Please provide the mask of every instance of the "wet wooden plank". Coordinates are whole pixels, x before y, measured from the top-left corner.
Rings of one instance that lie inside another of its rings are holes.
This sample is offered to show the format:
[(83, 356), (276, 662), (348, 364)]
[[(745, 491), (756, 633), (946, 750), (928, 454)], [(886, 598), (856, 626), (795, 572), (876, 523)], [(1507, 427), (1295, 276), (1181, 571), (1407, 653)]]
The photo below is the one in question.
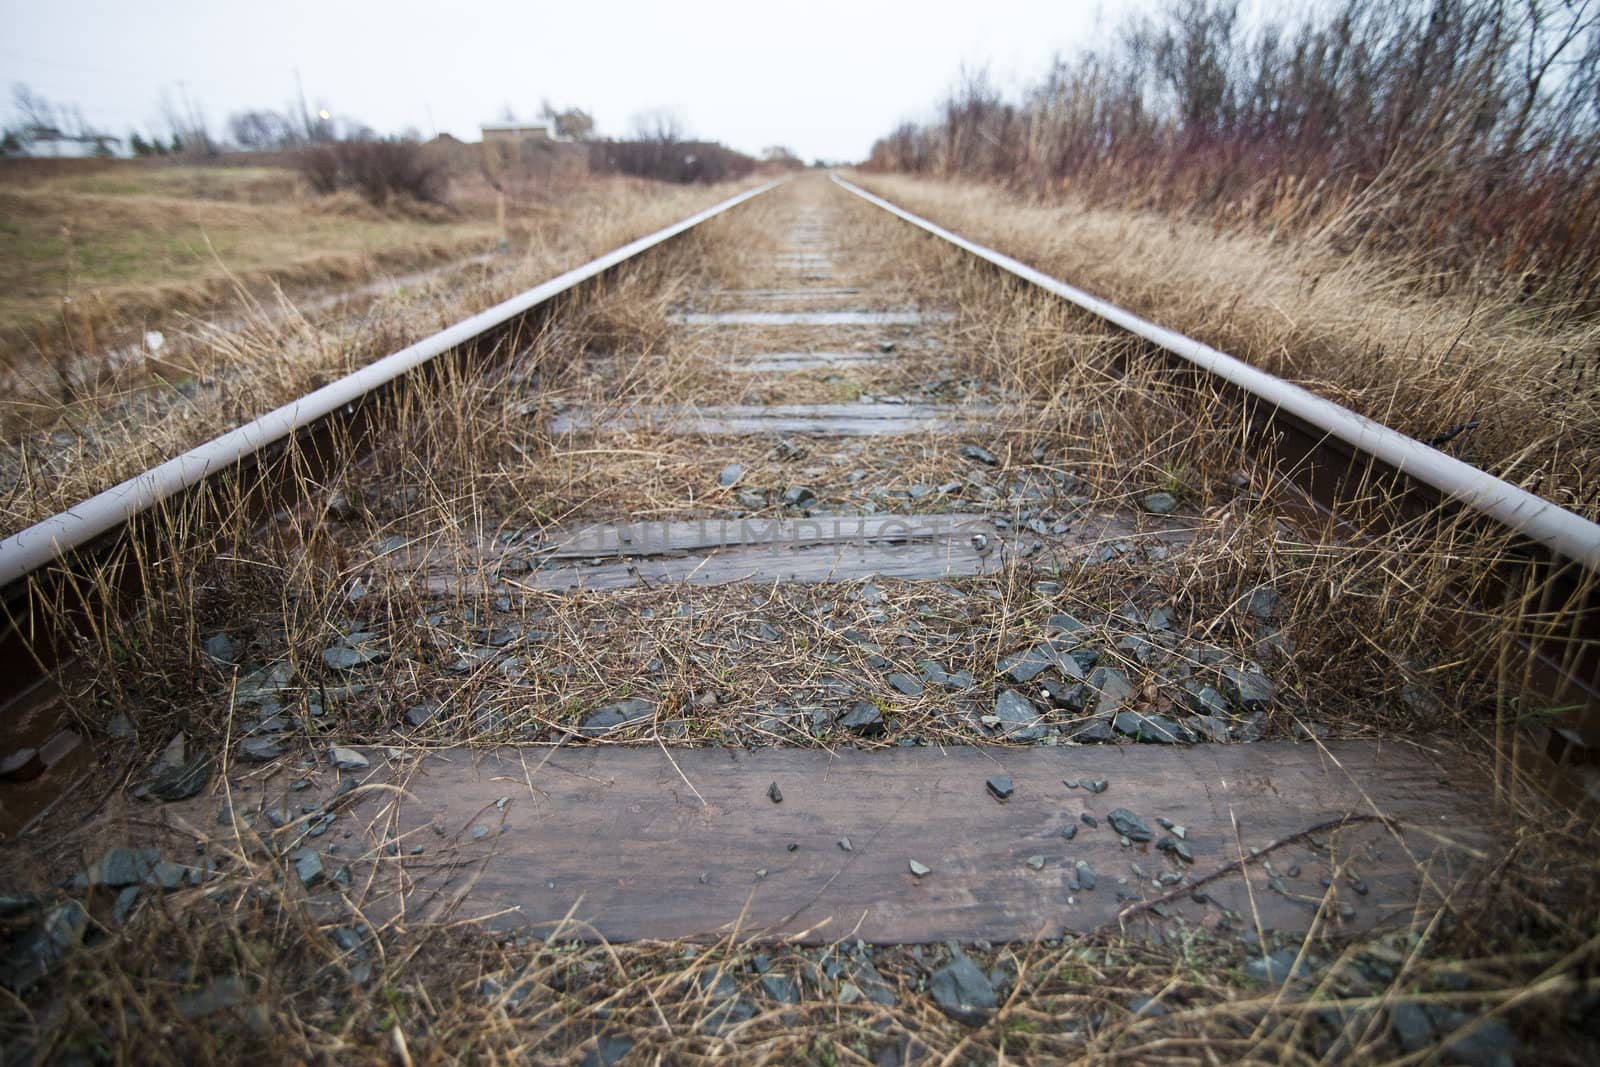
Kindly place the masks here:
[(774, 352), (732, 357), (723, 364), (736, 373), (787, 373), (803, 370), (827, 368), (847, 368), (888, 364), (894, 358), (880, 352), (864, 351), (844, 352)]
[[(739, 405), (692, 407), (655, 407), (635, 408), (601, 416), (602, 430), (652, 429), (658, 432), (712, 436), (739, 436), (772, 433), (812, 434), (823, 437), (878, 436), (933, 432), (962, 432), (976, 422), (992, 424), (1001, 414), (1016, 415), (1014, 411), (986, 405), (966, 406), (866, 402), (845, 404)], [(549, 424), (552, 433), (563, 434), (594, 429), (595, 417), (588, 409), (574, 408), (556, 415)]]
[(948, 312), (837, 310), (818, 311), (766, 312), (761, 311), (687, 312), (675, 316), (677, 322), (694, 326), (867, 326), (912, 325), (953, 320), (953, 314)]
[(1114, 545), (1131, 552), (1174, 552), (1193, 541), (1194, 532), (1187, 519), (1107, 511), (1079, 515), (1063, 533), (999, 531), (985, 517), (965, 513), (823, 517), (788, 519), (761, 517), (596, 525), (554, 537), (543, 544), (504, 544), (490, 533), (460, 536), (439, 547), (424, 541), (377, 550), (372, 562), (438, 596), (518, 590), (606, 590), (679, 583), (706, 585), (784, 581), (812, 584), (878, 577), (929, 580), (994, 573), (1009, 566), (1057, 568), (1088, 564)]
[(741, 518), (609, 523), (586, 526), (561, 537), (539, 554), (545, 558), (568, 559), (618, 555), (635, 557), (751, 546), (791, 545), (802, 547), (836, 544), (878, 542), (892, 545), (918, 541), (969, 541), (976, 533), (994, 537), (994, 527), (982, 515), (953, 512), (940, 514), (819, 516), (812, 518)]
[[(398, 841), (400, 855), (379, 861), (404, 877), (380, 876), (395, 895), (366, 901), (368, 915), (406, 910), (420, 918), (452, 900), (456, 918), (489, 916), (501, 928), (553, 923), (570, 914), (584, 924), (568, 935), (611, 939), (785, 937), (818, 943), (853, 935), (875, 943), (1051, 937), (1121, 923), (1140, 932), (1178, 931), (1177, 918), (1192, 926), (1304, 931), (1326, 899), (1330, 931), (1368, 930), (1432, 906), (1419, 871), (1453, 889), (1485, 827), (1475, 785), (1452, 755), (1394, 743), (1330, 742), (1325, 749), (1309, 744), (907, 749), (829, 752), (817, 749), (715, 750), (602, 747), (439, 751), (407, 767), (392, 767), (373, 749), (374, 779), (405, 786), (358, 802), (346, 825), (370, 828), (369, 857)], [(1185, 828), (1192, 867), (1145, 842), (1124, 846), (1106, 819), (1115, 808), (1129, 809), (1160, 835), (1159, 816)], [(1207, 903), (1196, 903), (1187, 885), (1157, 886), (1156, 876), (1171, 870), (1193, 881), (1224, 870), (1252, 848), (1265, 850), (1248, 870), (1204, 882)], [(1003, 804), (986, 793), (985, 780), (996, 773), (1011, 776), (1015, 793)], [(1063, 779), (1108, 781), (1101, 795), (1065, 786)], [(1137, 905), (1170, 896), (1164, 917)], [(1086, 890), (1080, 860), (1094, 871), (1096, 885)], [(912, 859), (932, 869), (924, 878), (911, 874)], [(1333, 828), (1346, 816), (1370, 820)], [(783, 802), (767, 797), (776, 782)]]
[[(880, 577), (931, 580), (991, 573), (1001, 566), (1002, 555), (978, 553), (967, 543), (950, 541), (860, 545), (856, 544), (804, 546), (777, 544), (766, 547), (742, 547), (701, 554), (688, 554), (542, 569), (514, 579), (513, 584), (548, 590), (600, 590), (682, 583), (694, 585), (788, 582), (812, 584)], [(430, 593), (460, 590), (460, 582), (429, 582)]]
[(756, 288), (738, 289), (726, 288), (708, 290), (709, 295), (733, 299), (780, 302), (852, 296), (859, 296), (862, 290), (853, 286), (818, 286), (805, 288)]
[[(594, 526), (537, 554), (545, 560), (537, 569), (509, 575), (502, 571), (469, 575), (445, 569), (418, 575), (429, 592), (436, 595), (479, 590), (488, 582), (501, 591), (515, 587), (545, 590), (607, 590), (681, 583), (693, 585), (788, 582), (811, 584), (879, 577), (932, 580), (992, 573), (1004, 565), (995, 528), (980, 516), (954, 514), (929, 516), (878, 516), (780, 520), (760, 518)], [(397, 558), (390, 565), (403, 572), (406, 564)]]

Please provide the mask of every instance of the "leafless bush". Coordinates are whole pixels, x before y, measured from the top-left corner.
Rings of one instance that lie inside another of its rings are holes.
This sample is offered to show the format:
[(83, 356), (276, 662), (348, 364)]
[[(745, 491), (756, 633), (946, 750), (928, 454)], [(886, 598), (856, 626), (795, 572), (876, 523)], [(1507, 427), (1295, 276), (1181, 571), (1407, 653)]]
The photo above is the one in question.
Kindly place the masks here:
[(298, 155), (298, 169), (312, 190), (320, 194), (327, 195), (336, 192), (341, 186), (341, 177), (339, 160), (336, 152), (332, 146), (319, 146), (305, 150)]
[(305, 142), (304, 132), (290, 114), (267, 109), (251, 109), (230, 115), (227, 124), (228, 132), (233, 142), (244, 149), (255, 151), (286, 147)]
[(1062, 59), (1017, 102), (1008, 101), (981, 76), (969, 77), (947, 101), (936, 125), (903, 125), (873, 146), (870, 164), (880, 169), (992, 178), (1030, 188), (1065, 189), (1138, 208), (1184, 211), (1326, 235), (1344, 246), (1427, 257), (1437, 277), (1483, 271), (1510, 278), (1531, 295), (1591, 309), (1600, 305), (1600, 79), (1600, 3), (1595, 0), (1343, 0), (1330, 11), (1246, 29), (1235, 0), (1176, 0), (1155, 19), (1128, 20), (1113, 46)]
[(754, 170), (757, 162), (748, 156), (714, 142), (665, 140), (604, 141), (593, 142), (590, 147), (590, 170), (595, 173), (614, 173), (680, 183), (709, 183), (739, 178)]
[(688, 139), (682, 119), (670, 111), (659, 110), (636, 115), (633, 120), (633, 138), (590, 142), (590, 172), (620, 174), (679, 183), (714, 182), (739, 178), (753, 171), (758, 163), (752, 158), (715, 142)]
[(353, 189), (372, 204), (382, 206), (396, 196), (426, 203), (442, 203), (446, 181), (443, 169), (416, 142), (403, 140), (349, 140), (309, 148), (299, 155), (299, 170), (313, 190), (325, 194), (348, 188)]

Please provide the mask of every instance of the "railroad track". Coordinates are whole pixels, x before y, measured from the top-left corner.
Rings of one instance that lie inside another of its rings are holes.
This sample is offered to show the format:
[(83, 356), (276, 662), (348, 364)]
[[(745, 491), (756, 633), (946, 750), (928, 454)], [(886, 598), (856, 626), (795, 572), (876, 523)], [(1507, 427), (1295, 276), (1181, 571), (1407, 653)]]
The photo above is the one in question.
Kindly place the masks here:
[[(1398, 532), (1495, 543), (1495, 579), (1441, 593), (1469, 628), (1490, 606), (1520, 599), (1541, 609), (1500, 657), (1521, 698), (1574, 711), (1498, 738), (1534, 784), (1575, 798), (1595, 732), (1597, 527), (1315, 397), (959, 238), (838, 178), (754, 190), (459, 325), (0, 544), (9, 626), (3, 648), (10, 747), (46, 750), (65, 728), (85, 741), (35, 756), (30, 780), (0, 785), (9, 830), (29, 825), (94, 768), (103, 743), (80, 699), (113, 687), (118, 665), (86, 667), (129, 617), (169, 620), (228, 576), (249, 584), (252, 538), (276, 574), (260, 595), (316, 604), (292, 629), (279, 602), (230, 629), (198, 605), (182, 646), (189, 681), (220, 720), (186, 727), (216, 750), (184, 762), (197, 793), (135, 767), (126, 777), (173, 827), (226, 823), (295, 837), (296, 855), (318, 855), (306, 827), (332, 813), (359, 834), (341, 859), (370, 916), (449, 913), (511, 926), (563, 924), (606, 940), (753, 937), (819, 942), (1019, 941), (1106, 928), (1256, 926), (1296, 935), (1321, 922), (1351, 932), (1372, 928), (1455, 885), (1493, 821), (1482, 762), (1445, 737), (1386, 739), (1370, 729), (1330, 730), (1303, 715), (1284, 592), (1266, 583), (1185, 594), (1182, 576), (1219, 568), (1220, 546), (1265, 537), (1292, 574), (1320, 535), (1354, 546)], [(969, 304), (987, 291), (1045, 318), (1058, 297), (1086, 313), (1061, 320), (1099, 399), (1085, 406), (960, 351), (998, 342)], [(1122, 430), (1115, 421), (1186, 412), (1184, 395), (1211, 397), (1212, 460), (1229, 439), (1234, 495), (1151, 478), (1151, 457), (1111, 470), (1123, 440), (1182, 451), (1158, 425)], [(233, 531), (192, 576), (164, 564), (175, 529), (202, 543), (213, 524)], [(469, 413), (493, 425), (495, 463), (460, 477), (442, 468), (475, 434)], [(436, 393), (458, 408), (451, 445), (426, 411)], [(630, 327), (622, 292), (671, 309)], [(398, 424), (428, 443), (398, 457), (390, 439)], [(1139, 382), (1161, 394), (1148, 409), (1126, 400)], [(585, 360), (561, 347), (583, 333)]]

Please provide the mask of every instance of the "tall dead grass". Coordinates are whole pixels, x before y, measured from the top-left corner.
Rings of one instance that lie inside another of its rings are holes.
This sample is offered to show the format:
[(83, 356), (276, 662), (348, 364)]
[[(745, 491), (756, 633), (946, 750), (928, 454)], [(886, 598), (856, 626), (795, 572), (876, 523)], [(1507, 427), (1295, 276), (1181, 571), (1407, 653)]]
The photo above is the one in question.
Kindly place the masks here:
[(1589, 517), (1600, 517), (1600, 378), (1591, 354), (1600, 340), (1600, 324), (1559, 318), (1483, 290), (1419, 298), (1406, 280), (1421, 264), (1397, 266), (1372, 257), (1342, 253), (1317, 243), (1280, 243), (1263, 234), (1229, 230), (1070, 199), (1036, 200), (977, 183), (870, 175), (862, 183), (900, 205), (1159, 323), (1199, 339)]
[(14, 435), (0, 445), (0, 531), (14, 532), (189, 448), (488, 306), (732, 194), (738, 186), (687, 187), (597, 179), (572, 191), (572, 198), (523, 220), (522, 252), (382, 288), (351, 308), (320, 308), (315, 301), (296, 301), (279, 288), (260, 298), (235, 282), (240, 315), (232, 321), (189, 319), (156, 354), (134, 349), (125, 360), (107, 363), (91, 352), (95, 373), (47, 380), (39, 392), (15, 394), (0, 408)]
[(871, 166), (941, 176), (976, 176), (1050, 194), (1068, 192), (1095, 204), (1164, 212), (1226, 224), (1243, 222), (1295, 237), (1314, 233), (1339, 249), (1428, 261), (1431, 270), (1409, 278), (1430, 293), (1456, 289), (1462, 275), (1540, 301), (1559, 315), (1594, 309), (1600, 297), (1600, 206), (1594, 178), (1600, 158), (1600, 89), (1591, 74), (1600, 62), (1600, 7), (1590, 0), (1408, 0), (1398, 3), (1346, 0), (1305, 13), (1243, 12), (1237, 0), (1171, 0), (1152, 17), (1126, 16), (1112, 27), (1109, 43), (1057, 59), (1049, 72), (1010, 103), (982, 74), (968, 77), (944, 103), (934, 124), (906, 124), (873, 146)]

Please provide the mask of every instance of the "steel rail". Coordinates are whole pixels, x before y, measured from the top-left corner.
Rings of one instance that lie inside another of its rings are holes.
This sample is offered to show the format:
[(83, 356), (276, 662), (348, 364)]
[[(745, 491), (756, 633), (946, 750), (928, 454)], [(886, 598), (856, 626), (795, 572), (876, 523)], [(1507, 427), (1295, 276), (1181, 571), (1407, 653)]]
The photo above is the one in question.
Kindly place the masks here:
[[(1357, 496), (1372, 489), (1366, 475), (1377, 474), (1405, 515), (1429, 514), (1437, 504), (1450, 504), (1486, 518), (1520, 540), (1523, 551), (1513, 558), (1532, 565), (1543, 605), (1568, 622), (1577, 641), (1563, 645), (1561, 635), (1524, 634), (1519, 641), (1527, 663), (1523, 679), (1530, 694), (1567, 713), (1535, 733), (1547, 758), (1559, 764), (1593, 761), (1600, 752), (1600, 525), (1381, 424), (1187, 336), (1157, 324), (923, 218), (834, 174), (831, 179), (845, 190), (911, 224), (1154, 345), (1184, 367), (1220, 380), (1221, 388), (1242, 400), (1246, 418), (1269, 426), (1278, 436), (1272, 447), (1281, 467), (1321, 505), (1339, 513), (1341, 500), (1354, 486)], [(1500, 595), (1512, 598), (1524, 590), (1509, 559)], [(1330, 452), (1344, 462), (1326, 463)]]
[(1260, 402), (1289, 414), (1360, 453), (1377, 458), (1407, 478), (1422, 482), (1443, 496), (1497, 520), (1503, 526), (1594, 572), (1600, 572), (1600, 525), (1403, 434), (1187, 336), (1154, 323), (999, 252), (955, 234), (833, 174), (836, 184), (907, 222), (1136, 335), (1218, 377)]
[(518, 317), (589, 280), (780, 184), (782, 178), (742, 193), (538, 285), (276, 409), (0, 541), (0, 588), (8, 588), (73, 550), (117, 528), (135, 516), (303, 430), (438, 357)]
[(188, 509), (200, 529), (235, 514), (257, 519), (304, 499), (307, 485), (368, 450), (382, 438), (382, 401), (424, 388), (447, 357), (483, 362), (511, 356), (518, 337), (556, 311), (581, 286), (788, 180), (786, 176), (748, 190), (538, 285), (268, 413), (0, 541), (0, 724), (40, 722), (40, 710), (57, 698), (53, 679), (83, 633), (92, 633), (98, 617), (135, 610), (149, 591), (143, 567), (130, 565), (140, 547), (155, 558), (165, 557), (163, 515)]

